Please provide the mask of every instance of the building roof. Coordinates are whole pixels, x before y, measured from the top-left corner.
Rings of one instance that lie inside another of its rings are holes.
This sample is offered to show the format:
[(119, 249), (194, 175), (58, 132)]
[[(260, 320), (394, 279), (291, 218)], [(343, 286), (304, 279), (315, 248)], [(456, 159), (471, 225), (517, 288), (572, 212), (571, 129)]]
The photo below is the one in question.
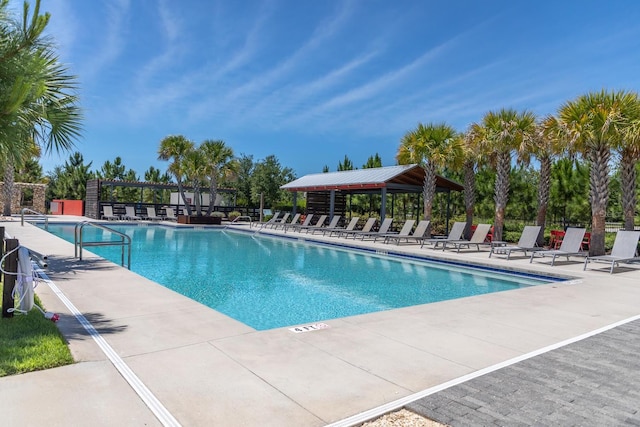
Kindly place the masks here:
[[(393, 166), (314, 174), (306, 175), (280, 187), (291, 192), (327, 191), (334, 190), (353, 192), (368, 192), (372, 190), (385, 188), (391, 192), (418, 192), (422, 190), (425, 173), (423, 168), (417, 164)], [(438, 191), (463, 191), (463, 185), (437, 175), (436, 184)]]

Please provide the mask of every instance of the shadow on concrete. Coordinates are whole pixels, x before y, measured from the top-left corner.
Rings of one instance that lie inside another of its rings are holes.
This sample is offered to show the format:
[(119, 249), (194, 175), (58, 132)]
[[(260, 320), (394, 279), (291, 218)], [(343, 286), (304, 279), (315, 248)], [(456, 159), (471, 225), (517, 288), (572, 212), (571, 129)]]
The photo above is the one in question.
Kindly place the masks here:
[[(91, 337), (90, 333), (86, 330), (82, 324), (78, 321), (74, 315), (70, 314), (61, 314), (57, 325), (67, 341), (72, 339), (87, 338)], [(127, 325), (122, 325), (114, 326), (111, 320), (107, 319), (102, 313), (83, 313), (84, 316), (91, 325), (102, 335), (114, 334), (122, 332), (127, 329)]]
[(67, 276), (72, 276), (82, 272), (99, 271), (105, 271), (114, 270), (120, 267), (107, 260), (100, 258), (86, 258), (82, 260), (72, 257), (49, 256), (47, 260), (48, 266), (42, 270), (54, 281), (65, 280)]

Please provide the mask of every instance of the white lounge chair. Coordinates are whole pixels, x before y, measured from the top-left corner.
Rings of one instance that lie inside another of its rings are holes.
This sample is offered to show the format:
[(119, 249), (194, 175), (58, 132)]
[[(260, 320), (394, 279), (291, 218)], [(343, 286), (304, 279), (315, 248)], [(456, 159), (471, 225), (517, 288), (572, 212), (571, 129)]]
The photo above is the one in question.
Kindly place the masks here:
[(284, 221), (274, 224), (272, 228), (274, 229), (283, 228), (283, 229), (288, 225), (293, 225), (297, 224), (301, 214), (297, 213), (296, 213), (290, 222), (288, 223)]
[(354, 236), (359, 233), (366, 232), (370, 232), (377, 220), (376, 218), (369, 218), (361, 230), (356, 230), (354, 229), (350, 230), (344, 229), (346, 230), (339, 231), (338, 236), (339, 237), (345, 236), (346, 237), (353, 235)]
[(278, 225), (282, 224), (286, 224), (288, 219), (290, 215), (290, 213), (286, 213), (280, 218), (276, 218), (275, 216), (271, 219), (274, 221), (270, 221), (264, 224), (263, 224), (262, 228), (270, 228), (275, 229)]
[(150, 220), (160, 220), (164, 219), (162, 217), (157, 215), (156, 212), (155, 207), (148, 207), (146, 208), (147, 212), (147, 219)]
[(177, 221), (177, 217), (173, 208), (174, 207), (165, 207), (165, 217), (168, 221), (169, 220)]
[(300, 227), (305, 227), (309, 225), (314, 216), (313, 214), (310, 214), (305, 217), (305, 219), (302, 224), (294, 224), (292, 223), (284, 225), (284, 229), (285, 233), (290, 229), (294, 229), (294, 230)]
[(476, 250), (480, 251), (480, 245), (490, 245), (490, 242), (485, 241), (489, 232), (491, 228), (491, 224), (478, 224), (473, 234), (469, 240), (446, 240), (443, 244), (443, 251), (449, 246), (456, 248), (458, 253), (462, 247), (471, 248), (471, 244), (476, 246)]
[(416, 220), (406, 220), (400, 232), (392, 232), (380, 233), (376, 234), (375, 239), (374, 237), (374, 242), (376, 242), (378, 238), (383, 238), (385, 242), (387, 238), (392, 236), (396, 237), (398, 236), (405, 237), (410, 235)]
[(318, 219), (316, 223), (312, 225), (310, 224), (309, 224), (305, 226), (296, 227), (295, 230), (301, 233), (304, 229), (307, 233), (311, 229), (317, 229), (323, 227), (324, 224), (328, 215), (321, 215)]
[(139, 220), (143, 219), (141, 217), (136, 215), (134, 206), (125, 206), (125, 212), (126, 212), (123, 218), (126, 220), (126, 219), (131, 220)]
[(340, 221), (341, 217), (340, 215), (334, 215), (329, 224), (325, 227), (314, 228), (310, 228), (306, 229), (308, 234), (310, 229), (311, 230), (311, 234), (315, 234), (316, 231), (321, 232), (324, 234), (327, 230), (332, 229), (336, 229), (337, 227), (338, 222)]
[(379, 230), (374, 232), (373, 231), (365, 232), (358, 233), (354, 234), (354, 241), (356, 237), (360, 237), (361, 240), (364, 240), (366, 238), (374, 238), (379, 235), (383, 235), (389, 232), (389, 229), (393, 221), (393, 218), (385, 218), (380, 226)]
[(400, 234), (386, 237), (384, 243), (388, 243), (391, 241), (395, 240), (397, 245), (399, 245), (400, 241), (404, 239), (408, 243), (412, 240), (416, 242), (422, 242), (426, 238), (426, 234), (428, 230), (430, 224), (430, 220), (421, 220), (418, 224), (413, 232), (413, 234), (404, 236)]
[(508, 246), (503, 242), (493, 242), (489, 256), (491, 258), (492, 254), (500, 254), (507, 255), (507, 261), (510, 257), (511, 252), (523, 251), (526, 257), (527, 252), (539, 251), (544, 249), (536, 246), (537, 239), (541, 228), (540, 226), (525, 226), (518, 242), (516, 246)]
[(574, 256), (585, 255), (581, 250), (582, 244), (586, 230), (585, 228), (568, 228), (559, 249), (555, 250), (547, 250), (535, 251), (531, 253), (530, 263), (532, 263), (534, 257), (538, 256), (543, 257), (552, 257), (552, 261), (551, 265), (553, 266), (557, 256), (566, 256), (568, 261), (570, 256)]
[(353, 231), (359, 220), (359, 217), (352, 217), (352, 218), (349, 223), (346, 227), (336, 227), (332, 229), (328, 227), (324, 229), (323, 230), (323, 235), (325, 235), (328, 231), (329, 233), (329, 237), (331, 237), (334, 233), (338, 233), (338, 235), (343, 231)]
[(106, 205), (102, 207), (103, 211), (103, 215), (102, 215), (101, 219), (112, 220), (119, 220), (120, 218), (118, 215), (114, 215), (113, 211), (113, 207)]
[(630, 231), (622, 230), (617, 232), (613, 247), (610, 255), (592, 256), (586, 256), (583, 270), (586, 270), (587, 266), (590, 261), (603, 262), (611, 263), (610, 274), (612, 274), (615, 266), (617, 264), (640, 260), (637, 256), (637, 249), (640, 238), (640, 231)]
[(257, 224), (260, 226), (260, 229), (267, 228), (268, 228), (272, 225), (277, 223), (279, 220), (279, 214), (280, 212), (279, 211), (275, 213), (274, 214), (268, 221), (261, 223)]
[(448, 236), (443, 238), (434, 238), (424, 239), (421, 244), (421, 248), (426, 244), (432, 244), (435, 250), (438, 246), (438, 245), (443, 244), (448, 241), (456, 241), (461, 239), (463, 233), (466, 226), (466, 222), (455, 222), (452, 227), (450, 231)]

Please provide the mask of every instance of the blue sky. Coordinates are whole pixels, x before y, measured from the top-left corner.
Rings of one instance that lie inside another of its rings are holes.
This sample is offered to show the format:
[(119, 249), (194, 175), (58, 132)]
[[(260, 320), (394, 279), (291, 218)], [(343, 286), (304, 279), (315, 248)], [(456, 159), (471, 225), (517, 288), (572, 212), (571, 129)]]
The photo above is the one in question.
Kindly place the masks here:
[[(141, 176), (150, 165), (165, 170), (167, 164), (156, 159), (160, 140), (167, 135), (182, 134), (198, 143), (206, 139), (223, 139), (238, 154), (251, 154), (256, 161), (272, 154), (299, 175), (321, 172), (324, 164), (334, 171), (346, 153), (358, 168), (378, 151), (385, 166), (393, 164), (400, 138), (420, 122), (445, 122), (462, 131), (489, 111), (505, 107), (530, 110), (540, 115), (553, 114), (562, 103), (588, 91), (606, 89), (638, 90), (640, 83), (640, 1), (538, 1), (332, 0), (179, 0), (42, 0), (43, 9), (52, 13), (49, 33), (56, 39), (61, 58), (79, 78), (85, 119), (83, 138), (76, 146), (95, 169), (118, 156)], [(41, 159), (46, 172), (63, 163), (68, 154)]]

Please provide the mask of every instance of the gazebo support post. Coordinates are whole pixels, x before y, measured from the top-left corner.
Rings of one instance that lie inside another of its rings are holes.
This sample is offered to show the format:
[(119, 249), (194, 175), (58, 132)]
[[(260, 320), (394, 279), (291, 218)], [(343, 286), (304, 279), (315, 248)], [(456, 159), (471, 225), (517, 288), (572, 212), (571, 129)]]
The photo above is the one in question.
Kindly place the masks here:
[(329, 221), (331, 221), (332, 220), (334, 215), (335, 201), (335, 191), (337, 190), (330, 190), (330, 198), (329, 217)]
[(385, 220), (386, 214), (386, 209), (387, 193), (387, 189), (388, 188), (384, 187), (381, 190), (381, 207), (380, 212), (381, 222)]
[(297, 212), (297, 200), (298, 192), (293, 192), (293, 200), (292, 215), (295, 216)]

